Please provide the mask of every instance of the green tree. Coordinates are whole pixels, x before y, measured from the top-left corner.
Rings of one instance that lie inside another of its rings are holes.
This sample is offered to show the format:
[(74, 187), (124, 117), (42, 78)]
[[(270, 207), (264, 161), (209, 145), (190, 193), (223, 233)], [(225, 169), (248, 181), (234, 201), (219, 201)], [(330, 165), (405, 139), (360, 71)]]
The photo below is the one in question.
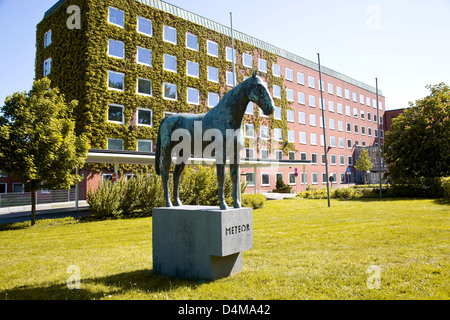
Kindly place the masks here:
[(364, 174), (364, 184), (366, 184), (366, 172), (370, 170), (373, 166), (373, 164), (366, 149), (363, 149), (359, 155), (359, 156), (356, 162), (355, 168), (358, 170), (363, 172)]
[(64, 96), (60, 94), (58, 88), (50, 88), (51, 82), (48, 77), (34, 82), (32, 89), (28, 92), (15, 93), (6, 98), (0, 118), (0, 167), (2, 171), (11, 175), (23, 183), (31, 193), (32, 212), (31, 217), (31, 224), (35, 225), (36, 191), (41, 188), (58, 189), (68, 189), (80, 180), (79, 176), (75, 174), (75, 169), (83, 165), (87, 154), (88, 146), (87, 140), (83, 137), (75, 135), (74, 131), (75, 123), (72, 116), (73, 111), (77, 104), (76, 100), (66, 103)]
[(450, 176), (450, 87), (441, 82), (440, 84), (426, 87), (431, 91), (430, 95), (422, 99), (417, 100), (414, 104), (410, 102), (411, 107), (393, 121), (391, 128), (386, 134), (385, 141), (385, 156), (389, 169), (389, 174), (394, 182), (399, 181), (408, 181), (421, 178), (430, 179), (435, 179), (439, 177)]

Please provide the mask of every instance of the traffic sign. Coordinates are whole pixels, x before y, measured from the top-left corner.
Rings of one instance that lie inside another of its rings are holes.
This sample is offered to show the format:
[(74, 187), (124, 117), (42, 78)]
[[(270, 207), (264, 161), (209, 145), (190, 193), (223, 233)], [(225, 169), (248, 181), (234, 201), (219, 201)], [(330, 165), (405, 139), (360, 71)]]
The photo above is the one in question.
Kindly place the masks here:
[(298, 177), (298, 172), (295, 172), (294, 175), (296, 177)]
[(112, 181), (115, 182), (117, 181), (117, 177), (116, 173), (113, 173), (112, 177)]

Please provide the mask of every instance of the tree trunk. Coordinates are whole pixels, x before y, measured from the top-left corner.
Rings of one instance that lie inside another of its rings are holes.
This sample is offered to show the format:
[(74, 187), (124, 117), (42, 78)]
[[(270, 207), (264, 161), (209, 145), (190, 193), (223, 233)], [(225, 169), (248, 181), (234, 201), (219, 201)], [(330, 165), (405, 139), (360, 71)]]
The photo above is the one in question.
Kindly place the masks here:
[(34, 226), (35, 224), (36, 205), (36, 192), (35, 190), (31, 190), (31, 222), (31, 226)]

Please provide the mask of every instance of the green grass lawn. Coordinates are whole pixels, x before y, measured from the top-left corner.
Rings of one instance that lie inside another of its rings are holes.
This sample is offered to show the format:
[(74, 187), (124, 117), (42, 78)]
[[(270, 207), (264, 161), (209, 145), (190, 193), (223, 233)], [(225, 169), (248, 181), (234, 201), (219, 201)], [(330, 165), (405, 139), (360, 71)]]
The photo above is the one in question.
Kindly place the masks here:
[[(38, 221), (36, 226), (28, 227), (29, 223), (0, 226), (0, 299), (450, 299), (449, 254), (449, 231), (450, 205), (434, 200), (388, 200), (346, 201), (332, 200), (332, 207), (328, 209), (326, 200), (306, 200), (297, 198), (289, 200), (268, 201), (263, 209), (254, 210), (254, 249), (243, 253), (243, 272), (221, 280), (210, 282), (180, 280), (152, 274), (152, 218), (144, 218), (83, 222), (72, 218)], [(68, 290), (66, 283), (71, 274), (67, 272), (70, 266), (78, 266), (81, 277), (81, 290)], [(371, 265), (380, 268), (380, 289), (368, 289), (367, 279), (375, 274), (366, 272)]]

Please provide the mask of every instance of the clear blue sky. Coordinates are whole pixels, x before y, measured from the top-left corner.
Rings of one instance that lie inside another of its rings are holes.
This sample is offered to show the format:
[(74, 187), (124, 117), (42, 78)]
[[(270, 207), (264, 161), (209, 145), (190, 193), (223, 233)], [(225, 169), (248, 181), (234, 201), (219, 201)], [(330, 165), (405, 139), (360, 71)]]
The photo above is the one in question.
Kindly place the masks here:
[[(325, 0), (225, 0), (166, 0), (170, 3), (225, 25), (229, 25), (229, 12), (233, 11), (233, 20), (235, 29), (272, 44), (310, 60), (317, 62), (317, 53), (320, 52), (322, 65), (375, 87), (375, 77), (378, 77), (379, 87), (386, 99), (387, 109), (395, 109), (409, 106), (407, 101), (414, 101), (429, 94), (424, 85), (444, 82), (450, 85), (450, 0), (343, 0), (339, 1)], [(34, 77), (35, 45), (35, 32), (37, 24), (46, 12), (57, 0), (0, 0), (0, 31), (2, 47), (0, 53), (1, 74), (0, 79), (0, 102), (3, 106), (6, 96), (17, 91), (30, 90)]]

